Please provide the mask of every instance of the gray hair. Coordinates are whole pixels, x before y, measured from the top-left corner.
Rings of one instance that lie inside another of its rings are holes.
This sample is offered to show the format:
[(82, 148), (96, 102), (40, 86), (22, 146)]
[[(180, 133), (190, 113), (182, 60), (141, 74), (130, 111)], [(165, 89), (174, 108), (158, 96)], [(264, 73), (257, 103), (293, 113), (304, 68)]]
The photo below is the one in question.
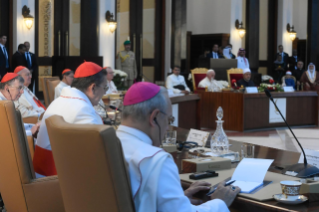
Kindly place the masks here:
[(12, 86), (12, 85), (16, 79), (17, 81), (18, 79), (19, 83), (24, 84), (24, 78), (19, 75), (17, 76), (19, 77), (12, 78), (14, 79), (8, 81), (4, 83), (0, 83), (0, 90), (3, 90), (4, 89), (6, 85), (11, 86)]
[(146, 120), (148, 116), (153, 110), (158, 109), (163, 112), (166, 112), (168, 104), (168, 98), (166, 97), (168, 94), (166, 88), (162, 87), (161, 86), (159, 93), (157, 94), (152, 98), (146, 101), (132, 105), (125, 106), (123, 107), (123, 111), (122, 113), (123, 119), (127, 119), (129, 117), (137, 121), (144, 121)]

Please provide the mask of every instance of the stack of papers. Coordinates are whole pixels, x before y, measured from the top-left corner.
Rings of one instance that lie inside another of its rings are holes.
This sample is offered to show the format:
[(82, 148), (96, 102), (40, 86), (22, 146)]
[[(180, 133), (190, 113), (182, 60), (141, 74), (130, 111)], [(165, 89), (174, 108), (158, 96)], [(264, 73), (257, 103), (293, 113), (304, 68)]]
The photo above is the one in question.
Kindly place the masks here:
[(258, 187), (263, 185), (264, 178), (267, 172), (267, 171), (274, 160), (268, 159), (267, 159), (266, 159), (244, 158), (238, 165), (234, 172), (232, 177), (231, 180), (235, 180), (235, 182), (231, 185), (240, 187), (241, 189), (241, 193), (249, 193), (256, 189)]

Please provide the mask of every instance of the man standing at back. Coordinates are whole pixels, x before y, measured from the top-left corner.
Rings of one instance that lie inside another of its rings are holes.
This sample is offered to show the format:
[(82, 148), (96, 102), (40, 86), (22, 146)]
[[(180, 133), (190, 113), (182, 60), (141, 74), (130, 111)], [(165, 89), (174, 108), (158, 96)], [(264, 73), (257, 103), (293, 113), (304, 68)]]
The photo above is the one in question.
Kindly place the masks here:
[(58, 115), (63, 117), (66, 122), (74, 124), (103, 124), (101, 117), (94, 110), (93, 106), (97, 105), (99, 101), (105, 93), (107, 89), (106, 80), (106, 71), (96, 64), (91, 62), (83, 62), (76, 70), (71, 87), (67, 87), (63, 88), (61, 95), (50, 104), (43, 117), (40, 128), (36, 144), (33, 162), (35, 172), (37, 177), (49, 176), (57, 174), (54, 162), (49, 138), (45, 121), (49, 117), (53, 115)]
[(15, 70), (15, 68), (19, 66), (23, 66), (25, 67), (27, 66), (27, 62), (25, 56), (25, 54), (26, 48), (24, 44), (19, 44), (18, 49), (13, 55), (12, 58), (12, 69)]
[(29, 89), (33, 91), (34, 94), (36, 90), (37, 92), (38, 90), (38, 66), (36, 57), (34, 53), (30, 52), (30, 43), (27, 41), (23, 43), (26, 47), (25, 56), (27, 64), (27, 68), (29, 69), (32, 74), (32, 78), (31, 83), (29, 86)]
[(172, 106), (166, 89), (158, 86), (152, 83), (144, 82), (133, 84), (126, 94), (123, 103), (122, 121), (117, 131), (117, 135), (122, 144), (125, 159), (127, 163), (128, 167), (131, 185), (131, 189), (135, 206), (137, 212), (161, 211), (166, 212), (170, 211), (179, 212), (204, 212), (213, 211), (220, 212), (229, 211), (227, 207), (230, 205), (240, 190), (238, 187), (225, 187), (222, 182), (216, 191), (210, 198), (214, 199), (198, 206), (191, 204), (197, 202), (191, 197), (200, 190), (209, 190), (209, 184), (204, 182), (197, 182), (184, 192), (181, 187), (177, 167), (171, 155), (159, 147), (166, 131), (173, 120), (172, 113)]
[(5, 47), (5, 45), (7, 41), (7, 36), (2, 34), (0, 34), (0, 78), (1, 78), (10, 70), (9, 67), (9, 60), (8, 53)]

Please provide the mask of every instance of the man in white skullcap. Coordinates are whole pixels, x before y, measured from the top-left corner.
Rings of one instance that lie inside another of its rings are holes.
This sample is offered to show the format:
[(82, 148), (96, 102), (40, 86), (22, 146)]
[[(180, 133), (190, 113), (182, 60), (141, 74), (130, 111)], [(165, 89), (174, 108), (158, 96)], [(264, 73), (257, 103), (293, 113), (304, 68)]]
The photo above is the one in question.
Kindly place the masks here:
[(314, 64), (312, 63), (311, 62), (308, 66), (308, 70), (303, 73), (300, 79), (300, 82), (303, 83), (303, 89), (306, 91), (319, 91), (319, 76), (318, 72), (317, 72)]
[(243, 70), (243, 79), (242, 79), (237, 82), (238, 86), (242, 87), (242, 86), (246, 88), (247, 87), (254, 87), (255, 85), (253, 81), (251, 79), (251, 73), (250, 69), (247, 68)]
[(207, 86), (207, 91), (213, 92), (217, 92), (221, 91), (223, 87), (219, 82), (214, 79), (215, 77), (215, 71), (213, 69), (209, 69), (207, 72), (207, 76), (202, 80), (200, 82), (198, 86), (198, 87), (202, 88), (206, 88)]
[(202, 204), (191, 197), (200, 190), (207, 192), (209, 189), (209, 183), (203, 182), (197, 182), (193, 184), (185, 192), (181, 187), (177, 167), (171, 155), (159, 147), (169, 124), (173, 122), (172, 111), (172, 106), (166, 89), (149, 82), (140, 82), (132, 85), (127, 92), (123, 102), (122, 121), (117, 131), (117, 135), (121, 142), (129, 174), (134, 205), (137, 212), (169, 211), (180, 212), (229, 212), (228, 207), (240, 191), (239, 187), (225, 187), (225, 182), (219, 184), (218, 188), (210, 198), (212, 199)]

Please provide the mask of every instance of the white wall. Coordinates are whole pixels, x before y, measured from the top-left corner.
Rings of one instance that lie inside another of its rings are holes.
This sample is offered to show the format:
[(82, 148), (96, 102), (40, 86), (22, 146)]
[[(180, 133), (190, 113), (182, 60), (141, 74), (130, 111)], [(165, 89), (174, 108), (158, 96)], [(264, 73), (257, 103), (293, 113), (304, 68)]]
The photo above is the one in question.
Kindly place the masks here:
[(261, 0), (260, 3), (260, 13), (259, 26), (260, 24), (259, 31), (259, 60), (267, 60), (267, 56), (268, 36), (268, 0)]
[(234, 0), (187, 0), (187, 31), (192, 31), (192, 34), (196, 35), (197, 34), (204, 34), (225, 33), (230, 33), (231, 15), (230, 17), (231, 11), (231, 2)]
[(243, 9), (242, 11), (243, 4), (243, 0), (231, 0), (231, 10), (229, 16), (230, 14), (230, 30), (229, 28), (230, 36), (230, 42), (233, 46), (232, 53), (236, 55), (240, 47), (241, 49), (242, 45), (242, 40), (246, 38), (245, 37), (241, 38), (240, 37), (235, 26), (235, 22), (238, 18), (239, 22), (242, 22), (242, 20), (245, 28), (245, 23), (242, 19), (243, 15)]
[(288, 22), (291, 26), (293, 23), (293, 1), (291, 0), (278, 0), (278, 16), (277, 39), (277, 43), (278, 45), (282, 44), (284, 48), (284, 51), (290, 55), (291, 55), (292, 51), (292, 42), (289, 37), (289, 32), (288, 34), (286, 27)]
[(293, 0), (293, 21), (294, 29), (297, 33), (297, 37), (300, 39), (307, 39), (307, 24), (308, 4), (308, 0)]
[(115, 32), (113, 33), (110, 32), (107, 21), (105, 19), (105, 14), (107, 10), (114, 14), (115, 12), (115, 1), (113, 0), (109, 0), (107, 1), (103, 0), (99, 0), (99, 24), (100, 28), (99, 33), (99, 55), (104, 57), (103, 58), (103, 66), (111, 66), (114, 70), (115, 66)]
[(35, 30), (34, 23), (30, 30), (27, 28), (24, 22), (22, 14), (22, 8), (25, 4), (30, 10), (30, 16), (31, 14), (34, 18), (35, 16), (35, 4), (34, 0), (13, 0), (13, 53), (18, 50), (17, 49), (18, 45), (25, 42), (25, 41), (29, 41), (31, 46), (30, 49), (31, 52), (34, 52), (35, 41), (34, 38), (35, 34)]
[(164, 79), (166, 82), (166, 78), (168, 72), (169, 74), (171, 67), (170, 68), (171, 61), (171, 27), (172, 19), (171, 21), (172, 7), (172, 0), (164, 0), (166, 1), (165, 4), (165, 41), (165, 66), (164, 64), (165, 74)]

